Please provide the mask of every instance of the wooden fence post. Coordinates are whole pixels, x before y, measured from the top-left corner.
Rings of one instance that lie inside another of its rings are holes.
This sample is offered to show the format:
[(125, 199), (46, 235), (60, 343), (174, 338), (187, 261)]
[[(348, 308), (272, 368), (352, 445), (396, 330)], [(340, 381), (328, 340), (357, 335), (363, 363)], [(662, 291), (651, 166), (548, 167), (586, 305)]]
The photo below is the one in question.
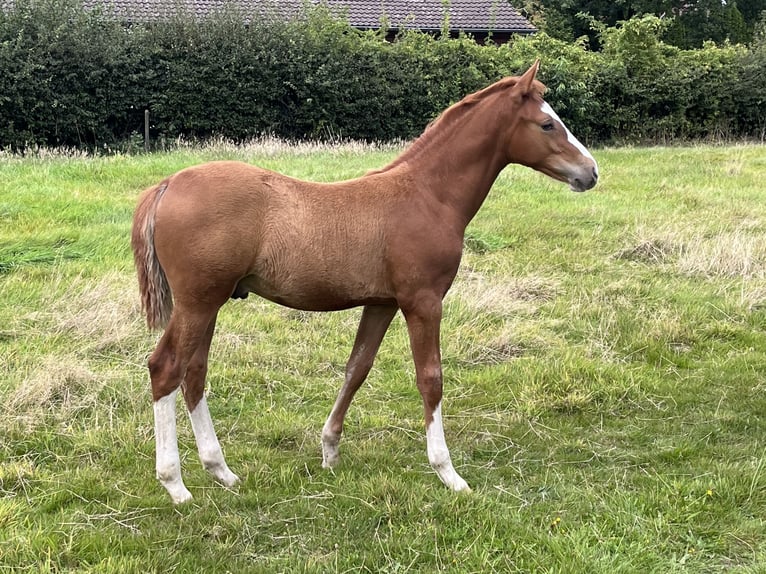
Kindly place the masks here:
[(144, 115), (144, 148), (145, 152), (148, 152), (150, 147), (149, 134), (149, 110), (145, 108)]

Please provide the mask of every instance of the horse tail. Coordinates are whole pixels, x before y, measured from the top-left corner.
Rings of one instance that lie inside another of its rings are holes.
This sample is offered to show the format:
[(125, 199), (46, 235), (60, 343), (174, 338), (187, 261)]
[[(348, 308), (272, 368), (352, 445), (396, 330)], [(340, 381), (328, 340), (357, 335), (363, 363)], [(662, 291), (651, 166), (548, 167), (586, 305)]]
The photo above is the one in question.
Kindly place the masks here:
[(157, 329), (165, 327), (169, 321), (173, 306), (173, 299), (166, 275), (157, 257), (154, 244), (155, 222), (155, 217), (158, 204), (167, 186), (167, 180), (160, 184), (145, 190), (140, 196), (133, 220), (131, 243), (134, 255), (134, 260), (137, 272), (142, 309), (146, 316), (147, 325), (151, 329)]

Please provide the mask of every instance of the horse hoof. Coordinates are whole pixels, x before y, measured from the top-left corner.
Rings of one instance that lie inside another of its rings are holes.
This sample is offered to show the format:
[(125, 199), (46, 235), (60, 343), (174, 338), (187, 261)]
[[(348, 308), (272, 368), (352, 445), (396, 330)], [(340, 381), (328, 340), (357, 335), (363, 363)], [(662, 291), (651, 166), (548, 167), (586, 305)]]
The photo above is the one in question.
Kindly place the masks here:
[(340, 458), (339, 451), (339, 436), (332, 435), (322, 436), (322, 448), (323, 458), (322, 467), (332, 469), (339, 463)]
[(233, 487), (240, 482), (240, 478), (228, 469), (216, 476), (217, 480), (225, 486), (230, 488)]
[(186, 487), (182, 484), (178, 485), (179, 484), (168, 485), (166, 484), (164, 485), (168, 492), (171, 498), (174, 505), (178, 505), (186, 503), (192, 500), (193, 497)]
[(332, 469), (337, 466), (340, 460), (339, 456), (337, 453), (333, 455), (326, 455), (323, 457), (322, 468), (328, 469)]

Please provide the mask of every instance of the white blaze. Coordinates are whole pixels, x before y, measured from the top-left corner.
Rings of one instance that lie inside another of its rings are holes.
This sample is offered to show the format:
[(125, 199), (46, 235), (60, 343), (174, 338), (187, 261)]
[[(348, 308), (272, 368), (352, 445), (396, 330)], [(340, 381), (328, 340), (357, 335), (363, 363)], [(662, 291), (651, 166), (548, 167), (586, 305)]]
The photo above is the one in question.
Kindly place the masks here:
[(542, 112), (547, 114), (561, 125), (565, 131), (569, 142), (585, 156), (593, 161), (597, 174), (598, 170), (596, 162), (592, 155), (589, 151), (570, 131), (554, 110), (547, 102), (543, 102), (541, 109)]

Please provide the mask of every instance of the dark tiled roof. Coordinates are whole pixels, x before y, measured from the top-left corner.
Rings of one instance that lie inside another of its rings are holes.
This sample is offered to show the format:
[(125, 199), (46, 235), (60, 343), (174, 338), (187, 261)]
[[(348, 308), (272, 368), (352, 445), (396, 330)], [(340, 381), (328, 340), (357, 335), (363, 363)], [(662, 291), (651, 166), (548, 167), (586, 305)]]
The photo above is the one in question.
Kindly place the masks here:
[[(391, 28), (411, 28), (423, 30), (441, 30), (445, 14), (445, 3), (441, 0), (385, 0), (335, 0), (327, 3), (346, 10), (351, 25), (360, 28), (379, 28), (384, 13)], [(451, 30), (510, 32), (534, 32), (535, 28), (514, 8), (505, 0), (452, 0), (449, 4), (449, 22)]]
[[(301, 0), (82, 0), (86, 8), (101, 7), (119, 17), (135, 21), (143, 21), (167, 18), (180, 10), (197, 17), (203, 17), (221, 10), (228, 5), (236, 6), (246, 15), (267, 13), (290, 17), (299, 13), (303, 5)], [(347, 18), (352, 26), (363, 29), (378, 29), (384, 17), (390, 28), (399, 29), (441, 30), (446, 8), (443, 0), (325, 0), (328, 6)], [(452, 0), (449, 4), (449, 21), (451, 30), (531, 33), (537, 30), (506, 0)], [(310, 0), (315, 5), (321, 0)]]
[(247, 17), (257, 14), (267, 13), (290, 17), (297, 15), (300, 11), (302, 4), (300, 0), (289, 0), (279, 2), (275, 0), (83, 0), (83, 5), (86, 9), (103, 8), (105, 12), (130, 21), (137, 22), (160, 20), (166, 19), (180, 12), (198, 18), (202, 18), (221, 11), (228, 6), (234, 7), (242, 11), (243, 15)]

